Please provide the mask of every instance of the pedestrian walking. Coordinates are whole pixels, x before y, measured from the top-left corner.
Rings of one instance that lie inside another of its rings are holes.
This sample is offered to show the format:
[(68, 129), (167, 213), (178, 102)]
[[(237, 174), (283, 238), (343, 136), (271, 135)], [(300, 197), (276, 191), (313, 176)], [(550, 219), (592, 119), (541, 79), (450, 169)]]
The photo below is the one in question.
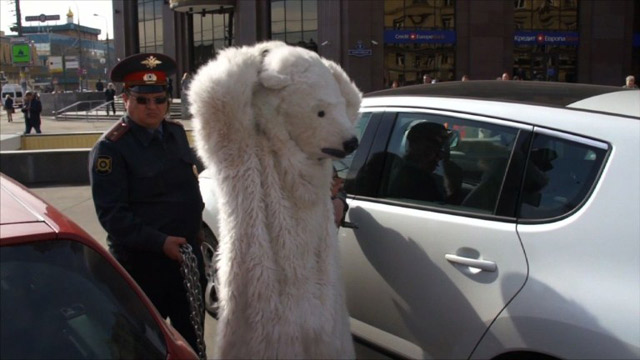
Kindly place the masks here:
[(30, 134), (32, 129), (35, 129), (36, 133), (39, 134), (41, 133), (41, 119), (40, 114), (42, 110), (42, 106), (37, 93), (28, 90), (25, 94), (23, 106), (21, 110), (24, 114), (25, 122), (25, 130), (24, 134)]
[(114, 115), (116, 115), (115, 104), (115, 99), (116, 91), (114, 86), (113, 83), (109, 83), (106, 90), (104, 91), (105, 95), (105, 99), (107, 103), (106, 110), (108, 116), (109, 114), (109, 108), (111, 107), (112, 110)]
[(13, 99), (10, 94), (7, 94), (3, 103), (3, 107), (7, 114), (8, 120), (8, 122), (13, 122), (12, 114), (15, 112), (13, 105), (14, 104)]

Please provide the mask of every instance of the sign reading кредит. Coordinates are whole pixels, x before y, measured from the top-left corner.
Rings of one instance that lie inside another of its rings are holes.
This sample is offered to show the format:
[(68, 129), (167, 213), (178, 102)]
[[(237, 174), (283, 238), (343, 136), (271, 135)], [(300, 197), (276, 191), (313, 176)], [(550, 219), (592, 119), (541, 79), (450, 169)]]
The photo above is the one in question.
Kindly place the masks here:
[(11, 45), (12, 50), (11, 55), (12, 53), (12, 63), (18, 65), (26, 65), (31, 63), (31, 49), (29, 43), (20, 43), (16, 44)]

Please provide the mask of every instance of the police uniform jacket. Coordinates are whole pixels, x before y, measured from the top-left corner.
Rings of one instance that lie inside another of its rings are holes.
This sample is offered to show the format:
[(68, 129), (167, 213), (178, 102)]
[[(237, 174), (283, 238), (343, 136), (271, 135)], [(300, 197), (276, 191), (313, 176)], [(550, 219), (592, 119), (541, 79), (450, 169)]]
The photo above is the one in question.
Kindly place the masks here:
[(161, 267), (163, 262), (173, 261), (164, 255), (163, 248), (164, 241), (168, 235), (184, 237), (196, 249), (196, 239), (201, 227), (202, 211), (204, 206), (198, 184), (195, 156), (189, 146), (185, 131), (181, 125), (170, 121), (163, 121), (161, 137), (138, 125), (126, 115), (109, 131), (102, 136), (90, 153), (90, 176), (94, 202), (99, 220), (107, 232), (109, 248), (116, 258), (127, 268), (141, 261), (150, 261)]

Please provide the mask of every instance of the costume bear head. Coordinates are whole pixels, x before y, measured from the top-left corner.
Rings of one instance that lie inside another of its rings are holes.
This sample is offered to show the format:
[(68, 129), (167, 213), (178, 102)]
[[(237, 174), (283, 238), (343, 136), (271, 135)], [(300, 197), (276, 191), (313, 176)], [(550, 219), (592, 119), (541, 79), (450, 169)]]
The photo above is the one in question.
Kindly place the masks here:
[[(210, 145), (219, 149), (219, 141), (228, 142), (240, 131), (243, 135), (242, 141), (253, 134), (269, 139), (275, 152), (300, 150), (310, 159), (342, 158), (356, 149), (357, 143), (353, 126), (361, 100), (361, 93), (337, 64), (303, 48), (290, 46), (278, 41), (270, 41), (248, 47), (230, 48), (221, 51), (215, 59), (200, 69), (189, 89), (190, 109), (195, 118), (201, 119), (194, 124), (197, 137), (209, 142), (199, 144), (199, 152), (212, 153), (216, 149), (204, 149)], [(205, 118), (217, 123), (206, 127), (198, 126)], [(209, 133), (213, 127), (217, 133)]]

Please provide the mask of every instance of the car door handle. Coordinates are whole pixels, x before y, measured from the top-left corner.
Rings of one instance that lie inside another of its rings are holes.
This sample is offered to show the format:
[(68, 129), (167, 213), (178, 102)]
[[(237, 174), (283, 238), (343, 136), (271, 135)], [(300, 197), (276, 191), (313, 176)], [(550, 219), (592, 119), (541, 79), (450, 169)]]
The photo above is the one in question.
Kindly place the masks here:
[(494, 272), (497, 270), (497, 266), (495, 262), (464, 257), (459, 256), (451, 254), (445, 254), (445, 259), (452, 263), (455, 263), (463, 265), (480, 269), (485, 271)]
[(357, 224), (346, 221), (343, 221), (340, 225), (345, 228), (356, 229), (358, 229), (359, 228)]

